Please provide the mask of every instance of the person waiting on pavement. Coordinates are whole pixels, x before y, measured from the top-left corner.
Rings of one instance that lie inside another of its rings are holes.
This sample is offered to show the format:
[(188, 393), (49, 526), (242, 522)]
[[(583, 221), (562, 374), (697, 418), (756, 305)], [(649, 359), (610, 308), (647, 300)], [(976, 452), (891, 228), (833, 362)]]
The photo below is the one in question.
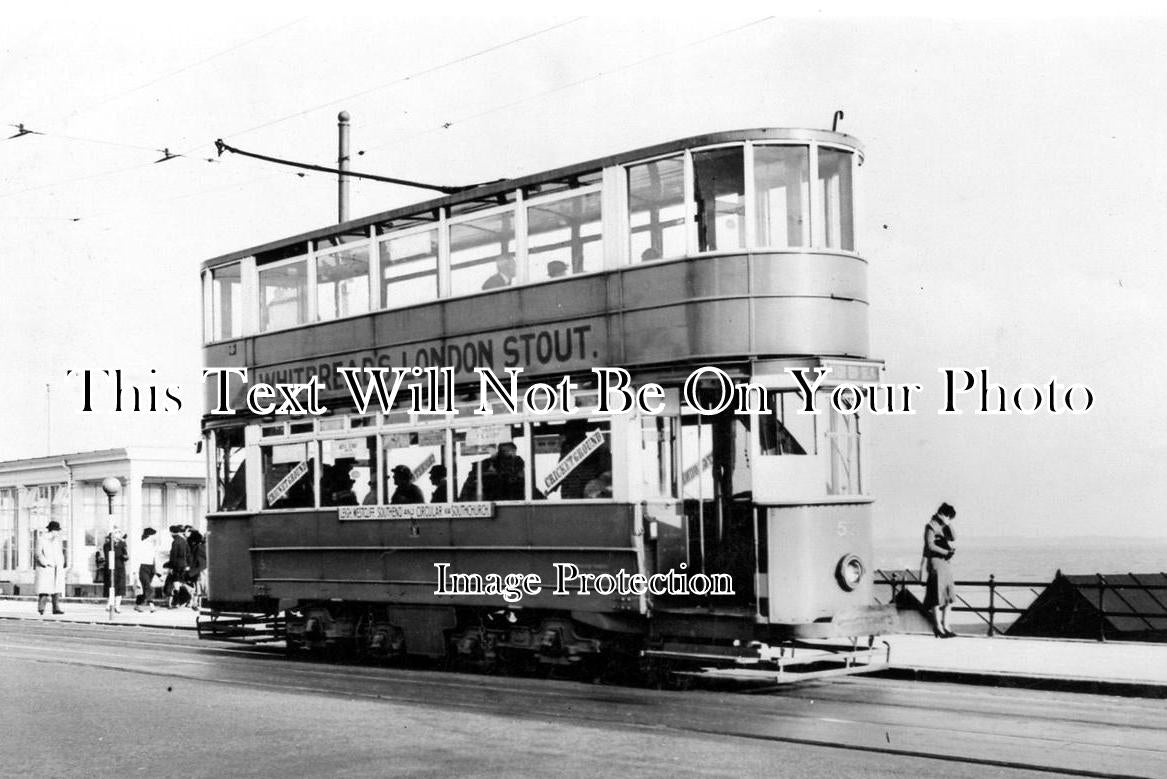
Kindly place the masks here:
[(167, 608), (173, 608), (177, 605), (182, 605), (178, 601), (185, 602), (188, 593), (185, 583), (185, 578), (190, 567), (189, 547), (184, 534), (184, 527), (180, 525), (173, 525), (169, 528), (172, 538), (169, 555), (164, 567), (168, 570), (163, 592), (168, 598)]
[(65, 614), (60, 607), (60, 597), (64, 595), (65, 579), (65, 565), (63, 543), (60, 532), (59, 521), (53, 520), (48, 523), (44, 532), (38, 534), (36, 546), (35, 563), (35, 580), (38, 597), (38, 612), (43, 615), (47, 599), (51, 598), (53, 614)]
[(152, 528), (148, 527), (143, 530), (141, 540), (131, 547), (130, 573), (137, 576), (138, 583), (134, 610), (139, 612), (148, 610), (152, 612), (156, 610), (153, 601), (153, 583), (156, 571), (157, 543), (156, 531)]
[(424, 497), (419, 487), (413, 483), (412, 469), (404, 465), (396, 465), (391, 471), (393, 481), (396, 487), (391, 497), (391, 504), (412, 504), (424, 502)]

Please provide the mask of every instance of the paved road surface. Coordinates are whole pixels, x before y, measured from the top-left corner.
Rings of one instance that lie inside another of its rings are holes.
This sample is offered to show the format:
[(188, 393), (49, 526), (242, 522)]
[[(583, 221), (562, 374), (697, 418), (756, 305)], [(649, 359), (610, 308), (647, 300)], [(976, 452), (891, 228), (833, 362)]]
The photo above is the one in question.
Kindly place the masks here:
[(642, 690), (551, 680), (507, 678), (290, 660), (247, 648), (200, 643), (188, 632), (3, 620), (0, 631), (0, 774), (40, 776), (291, 776), (466, 775), (683, 776), (1048, 776), (1050, 772), (1093, 776), (1162, 776), (1167, 762), (1167, 708), (1159, 701), (855, 678), (803, 686), (772, 695)]

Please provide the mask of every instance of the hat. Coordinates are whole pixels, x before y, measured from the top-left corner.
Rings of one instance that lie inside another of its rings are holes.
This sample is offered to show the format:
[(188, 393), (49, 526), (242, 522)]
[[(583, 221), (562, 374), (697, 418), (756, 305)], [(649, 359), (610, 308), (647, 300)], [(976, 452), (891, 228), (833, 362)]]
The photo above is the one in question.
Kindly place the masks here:
[(395, 474), (402, 473), (411, 477), (412, 477), (412, 470), (408, 466), (402, 465), (396, 465), (391, 470), (391, 474)]
[(173, 534), (174, 533), (179, 533), (183, 532), (183, 526), (178, 524), (169, 526), (169, 532)]
[(62, 528), (59, 522), (55, 520), (52, 520), (47, 524), (46, 529), (48, 531), (58, 531)]
[(145, 539), (156, 534), (155, 528), (148, 527), (143, 530), (142, 538)]

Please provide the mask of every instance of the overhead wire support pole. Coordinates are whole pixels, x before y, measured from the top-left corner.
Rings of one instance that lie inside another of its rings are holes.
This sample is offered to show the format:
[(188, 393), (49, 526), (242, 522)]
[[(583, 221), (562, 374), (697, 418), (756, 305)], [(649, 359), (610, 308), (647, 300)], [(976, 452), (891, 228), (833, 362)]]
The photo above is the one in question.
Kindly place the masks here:
[(478, 185), (460, 186), (448, 186), (429, 184), (402, 179), (333, 168), (292, 161), (242, 150), (224, 143), (220, 138), (214, 142), (219, 156), (225, 151), (278, 164), (319, 172), (366, 179), (388, 183), (425, 189), (433, 190), (446, 194), (454, 194), (474, 188)]

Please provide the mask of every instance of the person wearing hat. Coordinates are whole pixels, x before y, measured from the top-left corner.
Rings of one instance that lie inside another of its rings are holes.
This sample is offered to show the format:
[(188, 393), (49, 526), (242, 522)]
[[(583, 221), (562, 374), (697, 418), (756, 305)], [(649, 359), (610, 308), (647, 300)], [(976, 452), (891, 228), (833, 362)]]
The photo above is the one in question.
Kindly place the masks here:
[(950, 562), (955, 552), (955, 533), (952, 526), (956, 515), (955, 509), (945, 501), (937, 510), (925, 527), (922, 569), (927, 578), (924, 606), (931, 614), (935, 636), (942, 638), (950, 638), (958, 635), (949, 627), (949, 617), (955, 597), (954, 576)]
[[(128, 558), (128, 553), (125, 536), (115, 526), (106, 537), (101, 552), (98, 556), (98, 563), (100, 574), (103, 584), (103, 597), (109, 598), (111, 589), (113, 590), (113, 611), (120, 613), (121, 599), (125, 596), (126, 586), (126, 565)], [(114, 565), (112, 572), (109, 563), (111, 553), (113, 557)]]
[(65, 580), (65, 565), (63, 544), (59, 521), (53, 520), (48, 523), (44, 532), (38, 534), (35, 558), (35, 579), (38, 597), (38, 613), (43, 615), (46, 603), (51, 598), (53, 614), (63, 614), (59, 599), (64, 594)]
[(424, 497), (419, 487), (413, 483), (412, 469), (404, 465), (397, 465), (391, 469), (392, 478), (396, 488), (391, 497), (391, 504), (415, 504), (424, 502)]
[(168, 608), (173, 608), (181, 603), (176, 603), (186, 591), (185, 579), (190, 567), (189, 547), (185, 537), (183, 525), (173, 525), (168, 528), (172, 537), (169, 556), (164, 566), (167, 570), (167, 575), (163, 590), (164, 595), (168, 597)]

